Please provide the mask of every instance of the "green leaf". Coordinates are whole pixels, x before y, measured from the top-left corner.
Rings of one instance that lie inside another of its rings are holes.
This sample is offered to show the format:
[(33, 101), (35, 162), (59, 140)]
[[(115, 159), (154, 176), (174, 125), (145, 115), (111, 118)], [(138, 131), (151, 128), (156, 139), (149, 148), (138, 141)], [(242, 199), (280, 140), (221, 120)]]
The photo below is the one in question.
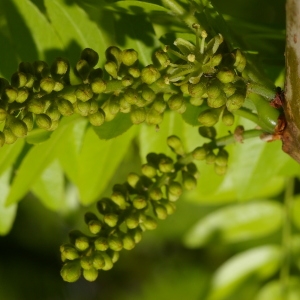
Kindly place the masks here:
[(212, 285), (211, 292), (207, 299), (208, 300), (228, 299), (227, 297), (234, 294), (235, 289), (251, 276), (256, 276), (259, 280), (264, 280), (270, 277), (278, 270), (281, 260), (281, 248), (276, 245), (264, 245), (264, 246), (253, 248), (235, 255), (228, 260), (216, 271), (212, 281)]
[(292, 212), (292, 220), (295, 226), (299, 229), (300, 229), (300, 217), (299, 219), (300, 213), (300, 195), (296, 195), (293, 201)]
[(71, 123), (77, 121), (79, 117), (77, 116), (71, 116), (73, 117), (64, 118), (61, 122), (58, 128), (52, 135), (50, 139), (45, 142), (32, 147), (23, 160), (14, 179), (12, 183), (11, 189), (7, 199), (6, 204), (7, 205), (18, 202), (30, 189), (32, 185), (37, 179), (43, 171), (53, 160), (56, 156), (57, 146), (59, 142), (63, 140), (65, 132), (67, 132)]
[(10, 230), (13, 224), (16, 214), (17, 209), (17, 205), (15, 204), (8, 207), (5, 206), (5, 202), (9, 192), (10, 188), (10, 181), (12, 170), (12, 168), (8, 168), (0, 177), (0, 191), (1, 189), (0, 198), (0, 235), (6, 235)]
[(0, 149), (0, 175), (10, 167), (15, 161), (19, 155), (24, 145), (24, 140), (22, 139), (18, 139), (14, 144), (10, 145), (5, 145), (1, 148)]
[(47, 208), (54, 211), (58, 211), (62, 208), (65, 201), (65, 197), (64, 188), (65, 183), (63, 171), (58, 161), (59, 160), (55, 160), (47, 166), (33, 184), (32, 189), (33, 192), (39, 199), (44, 205)]
[(201, 247), (212, 242), (241, 242), (266, 236), (278, 230), (282, 224), (282, 205), (274, 201), (266, 200), (257, 200), (253, 202), (243, 203), (228, 206), (217, 210), (209, 214), (192, 227), (185, 237), (185, 243), (187, 247), (194, 248)]
[(126, 114), (118, 113), (116, 117), (111, 121), (107, 122), (98, 127), (93, 127), (94, 130), (100, 139), (103, 139), (108, 140), (116, 137), (124, 133), (130, 128), (132, 127), (132, 122), (131, 122), (129, 114)]
[(51, 131), (47, 131), (43, 129), (35, 129), (28, 133), (28, 134), (26, 138), (26, 142), (30, 144), (38, 144), (44, 142), (49, 139), (52, 133)]
[(104, 190), (119, 164), (125, 155), (130, 144), (136, 133), (137, 127), (133, 127), (123, 135), (108, 141), (99, 140), (93, 129), (90, 126), (84, 138), (82, 147), (79, 158), (78, 173), (78, 188), (80, 193), (81, 203), (85, 205), (88, 205), (96, 201)]

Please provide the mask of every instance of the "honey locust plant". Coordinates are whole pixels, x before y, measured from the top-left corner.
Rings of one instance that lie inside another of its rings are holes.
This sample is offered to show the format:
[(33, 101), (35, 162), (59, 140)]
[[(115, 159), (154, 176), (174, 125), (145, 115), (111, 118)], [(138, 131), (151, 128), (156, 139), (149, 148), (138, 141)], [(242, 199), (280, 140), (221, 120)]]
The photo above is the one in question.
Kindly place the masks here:
[[(73, 282), (79, 279), (82, 273), (86, 280), (95, 281), (100, 270), (109, 270), (118, 259), (121, 249), (132, 250), (142, 238), (144, 231), (156, 229), (158, 219), (166, 219), (168, 215), (173, 214), (176, 208), (176, 202), (184, 189), (191, 190), (197, 185), (198, 172), (195, 161), (201, 160), (212, 166), (217, 174), (222, 176), (226, 173), (228, 161), (227, 145), (257, 136), (269, 140), (280, 138), (284, 122), (277, 122), (281, 113), (276, 104), (271, 105), (276, 99), (282, 101), (284, 96), (253, 64), (242, 50), (233, 45), (226, 32), (217, 32), (201, 20), (206, 9), (212, 9), (211, 4), (204, 1), (189, 1), (188, 11), (175, 1), (163, 1), (165, 8), (182, 21), (193, 34), (192, 39), (176, 38), (173, 44), (166, 45), (153, 53), (151, 65), (142, 66), (139, 61), (139, 51), (132, 49), (121, 49), (117, 46), (109, 46), (105, 52), (106, 61), (102, 68), (97, 67), (99, 57), (97, 52), (90, 48), (84, 49), (73, 70), (78, 79), (76, 84), (70, 80), (71, 66), (66, 58), (58, 58), (49, 66), (45, 61), (21, 62), (17, 70), (9, 80), (0, 78), (0, 119), (2, 126), (0, 133), (0, 145), (15, 143), (17, 139), (26, 137), (33, 129), (38, 128), (48, 131), (55, 131), (61, 119), (76, 114), (88, 119), (91, 126), (101, 133), (101, 126), (117, 117), (129, 115), (133, 125), (144, 123), (159, 128), (166, 111), (182, 114), (193, 111), (193, 124), (198, 126), (200, 135), (210, 140), (187, 152), (178, 136), (174, 135), (168, 137), (167, 144), (176, 155), (175, 160), (163, 153), (149, 153), (146, 158), (147, 162), (141, 166), (141, 173), (129, 173), (125, 183), (115, 184), (109, 197), (103, 198), (96, 204), (99, 214), (87, 213), (84, 218), (90, 232), (89, 236), (76, 229), (70, 233), (70, 241), (60, 247), (63, 264), (61, 275), (65, 281)], [(234, 125), (235, 116), (240, 116), (256, 123), (258, 127), (251, 130), (245, 130), (239, 125), (233, 133), (218, 138), (214, 125), (221, 122), (225, 127)]]

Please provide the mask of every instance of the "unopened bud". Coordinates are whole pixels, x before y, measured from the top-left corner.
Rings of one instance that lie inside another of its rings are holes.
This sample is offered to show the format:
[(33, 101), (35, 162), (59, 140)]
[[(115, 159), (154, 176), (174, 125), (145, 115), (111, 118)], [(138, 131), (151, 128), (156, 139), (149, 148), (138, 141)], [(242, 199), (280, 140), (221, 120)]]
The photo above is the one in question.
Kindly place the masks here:
[(211, 151), (206, 155), (206, 163), (209, 164), (214, 164), (216, 159), (216, 155)]
[(97, 238), (94, 242), (95, 249), (101, 251), (105, 251), (109, 248), (107, 238), (103, 237), (98, 237), (100, 238)]
[(139, 216), (136, 214), (133, 213), (131, 214), (125, 218), (125, 222), (126, 226), (130, 229), (134, 229), (134, 228), (138, 227), (139, 223)]
[(165, 158), (160, 159), (159, 164), (159, 169), (162, 173), (166, 173), (173, 172), (174, 168), (173, 160), (169, 157), (165, 157)]
[(225, 166), (221, 166), (216, 164), (215, 163), (214, 168), (216, 174), (221, 176), (226, 174), (227, 170), (227, 165)]
[(130, 76), (126, 76), (122, 77), (122, 86), (126, 87), (131, 86), (134, 82), (134, 81), (133, 77), (129, 75)]
[(139, 227), (134, 229), (133, 229), (127, 232), (133, 237), (133, 238), (136, 244), (140, 242), (142, 238), (142, 234), (143, 232), (141, 228)]
[(203, 160), (205, 159), (207, 154), (207, 150), (203, 147), (199, 147), (195, 148), (192, 152), (192, 155), (195, 160)]
[(127, 181), (129, 185), (133, 188), (137, 187), (136, 186), (136, 185), (140, 179), (140, 176), (135, 173), (129, 173), (127, 177)]
[(27, 82), (27, 77), (25, 73), (21, 72), (17, 72), (13, 74), (11, 78), (11, 85), (16, 88), (20, 88), (25, 86)]
[(149, 197), (152, 199), (150, 200), (159, 201), (161, 198), (162, 200), (163, 195), (161, 189), (158, 187), (154, 187), (156, 188), (152, 188), (149, 192)]
[(123, 96), (126, 101), (127, 102), (132, 105), (136, 104), (138, 100), (140, 97), (138, 93), (135, 89), (131, 88), (127, 88), (124, 93)]
[(68, 260), (74, 260), (78, 258), (79, 258), (79, 256), (78, 252), (72, 245), (66, 244), (67, 245), (62, 245), (60, 248), (61, 253), (64, 258)]
[(228, 162), (228, 156), (229, 156), (227, 151), (223, 149), (220, 149), (216, 157), (215, 164), (216, 164), (220, 166), (227, 166)]
[(21, 138), (27, 135), (27, 131), (28, 131), (26, 124), (23, 121), (12, 116), (8, 119), (9, 121), (9, 126), (11, 130), (11, 131), (16, 137)]
[(93, 268), (88, 269), (84, 269), (83, 272), (83, 276), (87, 281), (92, 282), (96, 280), (98, 276), (98, 270), (92, 267)]
[(197, 181), (194, 176), (187, 172), (183, 171), (182, 174), (183, 180), (183, 184), (184, 188), (188, 190), (192, 190), (196, 188), (197, 184)]
[(100, 78), (96, 78), (98, 79), (94, 79), (91, 83), (91, 88), (93, 93), (98, 94), (102, 93), (106, 90), (106, 86), (107, 86), (105, 82), (105, 81)]
[(177, 154), (182, 156), (186, 153), (185, 152), (183, 148), (183, 145), (181, 141), (177, 136), (173, 135), (167, 138), (167, 143), (170, 148)]
[(171, 110), (177, 110), (181, 108), (184, 103), (184, 99), (182, 95), (180, 94), (174, 94), (176, 95), (172, 95), (168, 100), (168, 105)]
[(151, 108), (153, 109), (160, 114), (161, 114), (166, 110), (167, 106), (167, 104), (163, 99), (159, 98), (157, 100), (156, 98), (152, 104)]
[(155, 110), (151, 108), (151, 109), (148, 110), (146, 116), (146, 121), (148, 125), (155, 125), (160, 124), (163, 120), (163, 114), (161, 113), (159, 113)]
[(118, 67), (121, 64), (122, 60), (122, 52), (118, 47), (114, 46), (111, 46), (107, 48), (105, 52), (106, 59), (109, 61), (114, 61), (117, 65)]
[(25, 116), (23, 117), (22, 121), (26, 124), (28, 131), (31, 131), (33, 128), (34, 122), (33, 118), (33, 114), (31, 112), (27, 112)]
[(136, 107), (138, 108), (132, 108), (130, 112), (130, 118), (132, 123), (135, 124), (140, 124), (144, 122), (146, 118), (146, 113), (145, 108), (141, 107), (140, 108)]
[(93, 268), (93, 258), (90, 256), (83, 256), (82, 258), (81, 256), (80, 263), (82, 268), (87, 270)]
[(158, 219), (159, 219), (163, 220), (167, 218), (168, 214), (166, 208), (162, 205), (155, 205), (154, 209), (154, 213)]
[(90, 48), (85, 48), (81, 53), (81, 54), (80, 58), (86, 61), (88, 61), (87, 62), (91, 68), (92, 68), (97, 65), (99, 58), (99, 56), (97, 52)]
[(3, 95), (2, 95), (4, 100), (7, 100), (9, 104), (10, 103), (14, 102), (16, 99), (18, 94), (18, 90), (15, 88), (11, 86), (8, 86), (4, 88)]
[(130, 250), (134, 248), (136, 244), (133, 237), (129, 234), (125, 234), (122, 239), (123, 243), (123, 248), (127, 250)]
[(17, 138), (13, 133), (10, 128), (5, 128), (4, 127), (3, 132), (5, 139), (5, 144), (13, 144), (17, 139)]
[(86, 251), (84, 250), (88, 249), (89, 245), (89, 239), (87, 237), (83, 236), (76, 238), (75, 243), (75, 247), (80, 251)]
[(115, 79), (118, 77), (118, 68), (117, 64), (113, 61), (107, 61), (104, 66), (105, 69), (107, 73)]
[(79, 86), (75, 92), (77, 99), (82, 101), (85, 102), (89, 100), (93, 97), (93, 92), (89, 85), (85, 84), (84, 84), (80, 86)]
[(198, 119), (199, 123), (201, 123), (201, 125), (209, 127), (214, 125), (218, 122), (220, 113), (221, 112), (216, 109), (208, 109), (204, 111), (203, 111), (199, 114)]
[(224, 124), (224, 125), (228, 126), (232, 126), (234, 123), (234, 115), (226, 109), (223, 112), (222, 117), (222, 121)]
[(233, 70), (226, 68), (224, 68), (222, 69), (218, 72), (216, 76), (221, 82), (227, 84), (225, 83), (229, 83), (233, 81), (234, 81), (235, 77), (235, 72)]
[(173, 181), (168, 185), (168, 193), (172, 195), (168, 195), (171, 197), (170, 201), (176, 201), (181, 195), (183, 191), (182, 189), (182, 185), (179, 182)]
[(50, 70), (53, 77), (57, 76), (58, 78), (61, 77), (67, 73), (69, 69), (69, 64), (68, 60), (67, 60), (63, 58), (59, 57), (60, 58), (56, 58), (54, 62), (52, 64)]
[(97, 112), (93, 114), (88, 115), (89, 123), (90, 121), (91, 125), (96, 126), (100, 126), (104, 123), (105, 119), (105, 115), (104, 111), (100, 108), (99, 108), (98, 112)]
[(105, 263), (105, 264), (102, 268), (102, 270), (110, 270), (113, 266), (113, 262), (111, 258), (107, 253), (103, 252), (102, 255), (104, 259)]
[(50, 75), (50, 70), (46, 62), (42, 61), (35, 61), (33, 64), (34, 72), (37, 77), (40, 78), (46, 77)]
[(89, 64), (86, 60), (82, 59), (81, 59), (77, 62), (76, 67), (76, 69), (77, 73), (83, 81), (87, 80), (87, 79), (89, 76), (91, 69), (90, 65)]
[(191, 97), (189, 100), (190, 104), (192, 104), (194, 106), (199, 106), (203, 104), (204, 100), (203, 98), (197, 97)]
[(50, 129), (51, 125), (52, 125), (52, 121), (50, 117), (48, 115), (44, 114), (38, 114), (40, 115), (36, 115), (36, 120), (35, 120), (37, 125), (39, 128), (47, 130)]
[(117, 204), (120, 209), (125, 209), (126, 207), (126, 199), (124, 195), (120, 192), (114, 191), (111, 196), (111, 200), (116, 204)]
[(133, 199), (132, 203), (133, 201), (133, 206), (137, 209), (144, 209), (147, 205), (147, 201), (145, 197), (141, 195), (138, 195)]
[(109, 100), (108, 105), (108, 109), (110, 113), (114, 115), (118, 113), (120, 109), (119, 97), (118, 96), (112, 95)]
[(142, 69), (141, 76), (142, 82), (143, 82), (149, 85), (153, 83), (161, 77), (161, 75), (157, 69), (152, 65), (148, 65), (148, 66)]
[(226, 99), (227, 101), (225, 94), (226, 93), (221, 92), (218, 97), (214, 98), (210, 98), (210, 96), (207, 100), (207, 105), (212, 108), (217, 108), (221, 107), (226, 104)]
[(138, 53), (133, 49), (125, 49), (127, 50), (123, 50), (121, 55), (122, 63), (127, 66), (130, 66), (134, 64), (138, 59)]
[(146, 216), (145, 220), (143, 221), (143, 225), (145, 228), (145, 229), (149, 230), (153, 230), (157, 228), (157, 221), (153, 218), (149, 216)]
[(167, 67), (170, 63), (170, 60), (167, 54), (163, 50), (159, 50), (155, 52), (153, 57), (152, 59), (155, 65), (161, 69), (163, 69)]
[(16, 99), (15, 100), (16, 102), (21, 103), (25, 102), (28, 98), (29, 94), (29, 90), (25, 87), (21, 88), (18, 89), (18, 94)]
[(141, 75), (141, 70), (140, 72), (139, 68), (134, 67), (130, 67), (129, 69), (128, 67), (128, 73), (134, 78), (139, 78)]
[(104, 267), (105, 263), (105, 261), (101, 252), (97, 251), (95, 251), (93, 258), (93, 267), (97, 269), (98, 270), (102, 269)]
[(0, 107), (0, 122), (1, 122), (5, 121), (8, 114), (6, 110), (2, 107)]
[(243, 106), (245, 100), (245, 96), (241, 94), (237, 93), (236, 93), (234, 94), (228, 98), (226, 104), (228, 111), (232, 112), (233, 111), (237, 110)]
[(80, 261), (78, 260), (74, 261), (69, 261), (64, 264), (62, 268), (60, 273), (64, 281), (69, 282), (74, 282), (78, 280), (80, 278), (81, 274), (81, 268)]
[(142, 89), (142, 94), (143, 100), (144, 98), (147, 102), (151, 102), (155, 99), (156, 95), (154, 91), (150, 88), (148, 86), (144, 86)]
[(57, 103), (57, 107), (62, 116), (69, 116), (73, 114), (74, 112), (74, 110), (72, 104), (67, 100), (63, 99), (59, 99), (55, 102)]
[(59, 120), (61, 115), (58, 109), (57, 105), (55, 105), (54, 103), (50, 105), (46, 112), (46, 113), (50, 118), (52, 121), (56, 121)]
[(212, 139), (212, 140), (216, 138), (217, 134), (217, 132), (215, 128), (214, 127), (210, 127), (202, 126), (201, 128), (200, 126), (198, 130), (200, 135), (206, 138), (211, 139)]
[(85, 102), (78, 100), (75, 105), (76, 105), (79, 113), (83, 116), (87, 116), (89, 114), (91, 103), (90, 105), (90, 101), (85, 101)]
[(109, 236), (108, 241), (109, 248), (113, 250), (114, 251), (121, 251), (123, 247), (123, 242), (121, 238), (116, 236)]

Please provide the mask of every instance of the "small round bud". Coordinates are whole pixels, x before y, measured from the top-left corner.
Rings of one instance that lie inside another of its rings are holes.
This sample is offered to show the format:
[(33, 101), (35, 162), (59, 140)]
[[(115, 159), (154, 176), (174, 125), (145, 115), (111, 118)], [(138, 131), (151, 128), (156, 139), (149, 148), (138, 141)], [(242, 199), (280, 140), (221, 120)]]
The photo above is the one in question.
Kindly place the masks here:
[(208, 96), (208, 98), (214, 99), (218, 97), (221, 93), (222, 91), (222, 87), (220, 81), (216, 80), (211, 80), (207, 88), (206, 92)]
[(223, 149), (220, 149), (216, 157), (215, 164), (217, 164), (219, 166), (227, 166), (228, 162), (228, 157), (229, 155), (227, 151)]
[(81, 274), (81, 268), (80, 261), (78, 260), (74, 261), (69, 261), (64, 264), (62, 268), (60, 273), (64, 281), (69, 282), (74, 282), (78, 280), (80, 278)]
[(95, 253), (93, 257), (93, 267), (97, 269), (98, 270), (102, 269), (104, 267), (105, 263), (105, 261), (101, 252), (97, 251), (95, 251)]
[(118, 67), (121, 64), (122, 60), (122, 52), (118, 47), (114, 46), (111, 46), (107, 48), (105, 52), (106, 59), (109, 61), (109, 60), (115, 62)]
[(120, 109), (119, 97), (117, 96), (112, 95), (109, 100), (108, 105), (109, 112), (114, 115), (118, 113)]
[(82, 268), (87, 270), (93, 268), (93, 258), (90, 256), (83, 256), (82, 258), (81, 256), (80, 263)]
[(122, 79), (122, 85), (125, 87), (131, 86), (134, 82), (134, 80), (132, 76), (124, 76)]
[(12, 116), (9, 119), (9, 126), (11, 130), (11, 131), (16, 137), (21, 138), (27, 135), (27, 131), (28, 131), (26, 124), (23, 121), (16, 118)]
[(163, 220), (167, 218), (168, 214), (166, 208), (162, 205), (155, 205), (154, 209), (154, 213), (158, 219), (159, 219)]
[(57, 103), (57, 107), (62, 116), (69, 116), (73, 114), (74, 112), (74, 110), (72, 104), (67, 100), (63, 99), (59, 99), (55, 102)]
[(101, 237), (97, 238), (94, 242), (95, 249), (101, 251), (106, 251), (108, 248), (109, 247), (107, 239), (104, 237)]
[(163, 195), (161, 189), (157, 187), (153, 188), (149, 191), (149, 197), (152, 199), (150, 200), (158, 201), (162, 199)]
[(89, 229), (92, 234), (97, 234), (101, 231), (102, 227), (102, 224), (100, 220), (91, 220), (90, 222), (89, 220), (88, 227)]
[(24, 117), (23, 117), (22, 121), (26, 124), (28, 131), (31, 131), (33, 128), (34, 122), (33, 117), (33, 113), (29, 112), (28, 111)]
[(212, 108), (217, 108), (221, 107), (226, 104), (226, 99), (227, 101), (225, 94), (222, 92), (221, 92), (218, 97), (214, 98), (208, 98), (207, 101), (207, 105)]
[(89, 85), (85, 84), (80, 86), (79, 86), (75, 92), (77, 99), (82, 101), (85, 102), (89, 100), (93, 97), (93, 92)]
[(226, 83), (228, 84), (224, 84), (223, 88), (223, 92), (224, 92), (227, 98), (231, 96), (235, 93), (236, 89), (235, 85), (232, 83)]
[(141, 70), (140, 72), (139, 68), (134, 67), (130, 67), (129, 69), (128, 67), (128, 73), (134, 78), (139, 78), (141, 75)]
[(168, 215), (172, 215), (175, 212), (176, 208), (175, 204), (173, 202), (165, 200), (165, 201), (162, 202), (163, 205), (166, 209)]
[(4, 90), (2, 95), (4, 100), (7, 100), (9, 104), (10, 103), (14, 102), (16, 99), (18, 94), (18, 90), (15, 88), (11, 86), (7, 86)]
[(78, 112), (79, 112), (81, 116), (87, 116), (89, 114), (91, 103), (90, 105), (90, 101), (85, 101), (85, 102), (78, 100), (75, 105), (77, 106)]
[(216, 155), (211, 151), (206, 155), (206, 163), (209, 164), (214, 164), (216, 159)]
[(151, 109), (148, 110), (146, 116), (146, 123), (149, 125), (156, 125), (160, 124), (163, 120), (163, 113), (159, 113), (155, 110), (151, 108)]
[(234, 66), (238, 72), (242, 73), (245, 68), (246, 64), (247, 63), (246, 58), (239, 49), (237, 49), (233, 52), (235, 59)]
[(150, 88), (148, 86), (144, 86), (142, 89), (142, 94), (141, 94), (144, 100), (148, 101), (146, 102), (151, 102), (155, 99), (156, 95), (154, 91)]
[(11, 85), (16, 88), (20, 88), (25, 86), (27, 82), (27, 77), (25, 73), (21, 72), (17, 72), (13, 74), (11, 78)]
[(120, 256), (119, 251), (109, 251), (109, 254), (113, 263), (117, 262)]
[(229, 97), (226, 103), (227, 109), (231, 112), (236, 110), (242, 107), (243, 104), (245, 100), (245, 96), (241, 94), (237, 93), (236, 93)]
[(159, 98), (157, 100), (156, 98), (152, 104), (151, 108), (153, 109), (160, 114), (161, 114), (166, 110), (167, 106), (167, 104), (163, 99)]
[(134, 208), (139, 209), (145, 209), (143, 208), (147, 207), (147, 201), (145, 197), (141, 195), (138, 195), (132, 200)]
[(35, 80), (35, 79), (34, 75), (30, 74), (26, 74), (27, 78), (27, 82), (25, 86), (26, 87), (30, 89), (33, 87)]
[(110, 270), (113, 266), (113, 262), (111, 258), (107, 253), (103, 252), (102, 255), (104, 259), (105, 263), (105, 264), (102, 268), (102, 270)]
[(91, 83), (91, 88), (93, 93), (98, 94), (102, 93), (106, 90), (106, 86), (107, 86), (105, 82), (105, 81), (100, 78), (96, 78), (98, 79), (94, 79)]
[(32, 98), (34, 99), (30, 99), (27, 106), (28, 110), (29, 111), (35, 114), (40, 114), (44, 112), (46, 105), (45, 101), (40, 100), (36, 99)]
[(125, 218), (125, 222), (126, 226), (130, 229), (134, 229), (134, 228), (138, 227), (139, 223), (139, 216), (137, 214), (133, 213), (132, 213)]
[(156, 176), (157, 174), (156, 168), (151, 164), (147, 163), (148, 164), (143, 164), (141, 170), (143, 175), (144, 175), (149, 178), (152, 178)]
[(203, 160), (205, 159), (207, 154), (207, 150), (203, 147), (199, 147), (195, 148), (192, 152), (192, 155), (195, 160)]
[(139, 182), (140, 178), (140, 176), (135, 173), (129, 173), (127, 177), (127, 181), (129, 185), (133, 188), (135, 188), (137, 183)]
[(8, 144), (13, 144), (17, 139), (17, 138), (13, 133), (10, 128), (4, 128), (3, 131), (3, 133), (5, 137), (5, 143)]
[(203, 104), (204, 100), (203, 98), (195, 97), (191, 97), (189, 100), (190, 104), (192, 104), (194, 106), (199, 106)]
[(153, 218), (149, 216), (146, 216), (145, 220), (143, 222), (143, 226), (144, 226), (146, 230), (153, 230), (157, 228), (157, 221)]
[(142, 82), (143, 82), (149, 85), (153, 83), (161, 77), (161, 75), (157, 69), (152, 65), (148, 65), (148, 66), (142, 69), (141, 76)]
[(99, 106), (98, 107), (98, 102), (95, 100), (93, 99), (89, 101), (90, 105), (89, 115), (90, 114), (92, 114), (98, 112)]
[(44, 77), (46, 78), (41, 79), (40, 84), (40, 88), (44, 91), (49, 94), (50, 93), (52, 92), (55, 86), (55, 80), (53, 78), (49, 77)]
[(170, 148), (177, 154), (183, 156), (185, 153), (181, 140), (176, 136), (174, 135), (167, 137), (167, 143)]
[(198, 130), (200, 135), (204, 137), (212, 140), (216, 138), (217, 134), (217, 132), (215, 128), (213, 127), (200, 126)]
[(181, 195), (183, 191), (182, 188), (182, 187), (180, 183), (175, 181), (172, 181), (168, 186), (168, 193), (171, 194), (173, 195), (171, 196), (175, 196), (177, 197), (176, 201)]
[(183, 184), (184, 188), (188, 190), (192, 190), (196, 188), (197, 184), (197, 181), (194, 176), (190, 174), (187, 172), (182, 172), (183, 174), (182, 173), (183, 179)]
[(107, 61), (104, 66), (105, 69), (107, 73), (115, 79), (117, 79), (118, 75), (118, 68), (117, 64), (113, 61)]
[(89, 123), (90, 121), (91, 125), (96, 126), (100, 126), (104, 123), (105, 119), (105, 114), (104, 112), (100, 107), (99, 110), (95, 113), (88, 115)]
[(216, 111), (216, 109), (208, 109), (204, 111), (203, 111), (199, 114), (198, 119), (199, 123), (201, 123), (201, 125), (209, 127), (213, 126), (218, 122), (219, 118), (219, 111)]
[(68, 245), (62, 245), (60, 248), (61, 254), (62, 252), (62, 257), (63, 257), (68, 260), (74, 260), (80, 257), (77, 250), (72, 246), (67, 244)]
[(52, 64), (50, 69), (52, 76), (56, 76), (60, 77), (64, 75), (68, 72), (69, 68), (69, 64), (68, 60), (67, 60), (63, 58), (59, 57), (55, 59), (55, 60)]
[(118, 215), (113, 213), (108, 213), (110, 214), (105, 214), (103, 219), (106, 224), (111, 227), (115, 227), (117, 225), (118, 221)]
[(46, 113), (50, 118), (52, 121), (56, 121), (60, 119), (61, 114), (58, 109), (57, 104), (56, 106), (53, 102), (48, 108), (46, 112)]
[(120, 192), (114, 191), (111, 196), (111, 200), (116, 204), (117, 204), (119, 208), (123, 210), (124, 209), (126, 208), (126, 199), (124, 195)]
[(163, 158), (161, 158), (159, 162), (159, 170), (163, 173), (167, 173), (172, 172), (174, 171), (174, 167), (173, 160), (171, 158), (167, 157)]
[(122, 63), (127, 66), (130, 66), (134, 64), (138, 59), (138, 53), (133, 49), (125, 49), (127, 50), (123, 50), (121, 55)]
[(34, 69), (32, 64), (28, 62), (21, 62), (18, 67), (19, 72), (25, 73), (26, 75), (30, 74), (33, 75), (34, 73)]
[(36, 120), (35, 120), (38, 127), (42, 129), (49, 130), (51, 128), (52, 122), (51, 118), (48, 115), (44, 114), (38, 114), (40, 115), (36, 115)]
[(5, 121), (8, 114), (6, 110), (4, 108), (0, 107), (0, 122), (1, 122)]
[(99, 56), (97, 52), (90, 48), (85, 48), (81, 53), (81, 54), (80, 58), (86, 61), (88, 61), (87, 62), (91, 68), (97, 65), (99, 58)]
[(135, 105), (140, 97), (138, 93), (135, 89), (131, 88), (127, 88), (124, 92), (123, 96), (126, 101), (127, 102), (132, 105)]
[(229, 83), (233, 81), (234, 81), (235, 77), (235, 72), (233, 70), (226, 68), (221, 69), (217, 74), (216, 77), (223, 83)]
[(98, 270), (92, 267), (93, 268), (87, 269), (89, 270), (85, 269), (83, 271), (83, 276), (87, 281), (92, 282), (96, 280), (98, 276)]
[(195, 84), (188, 84), (188, 91), (191, 96), (194, 97), (200, 98), (206, 92), (207, 88), (207, 80), (201, 80), (199, 83)]
[(142, 107), (135, 107), (137, 108), (132, 108), (130, 112), (130, 118), (132, 123), (138, 125), (136, 124), (140, 124), (144, 122), (146, 118), (146, 112), (144, 108)]
[(168, 105), (171, 110), (179, 110), (182, 106), (184, 103), (184, 99), (182, 95), (183, 94), (174, 94), (176, 95), (172, 95), (168, 100)]
[(224, 125), (228, 126), (232, 126), (234, 123), (234, 115), (226, 109), (223, 112), (222, 117), (222, 121), (224, 124)]
[(215, 163), (214, 168), (216, 174), (221, 176), (226, 174), (227, 170), (227, 165), (225, 166), (221, 166), (216, 164)]
[(129, 231), (128, 230), (128, 234), (133, 237), (134, 241), (136, 244), (140, 242), (142, 238), (142, 234), (143, 232), (141, 228), (139, 227), (134, 229), (133, 229)]
[(25, 87), (21, 88), (19, 88), (17, 98), (15, 100), (16, 102), (21, 103), (25, 102), (28, 98), (29, 94), (29, 90)]
[(76, 238), (75, 243), (75, 247), (80, 251), (86, 251), (84, 250), (88, 249), (89, 245), (89, 239), (87, 237), (83, 236)]
[(123, 243), (122, 239), (116, 236), (111, 236), (108, 238), (108, 242), (109, 248), (113, 250), (114, 251), (121, 251), (123, 247)]
[(123, 240), (123, 248), (127, 250), (132, 250), (135, 246), (136, 244), (133, 237), (129, 234), (125, 234), (123, 237), (122, 242)]

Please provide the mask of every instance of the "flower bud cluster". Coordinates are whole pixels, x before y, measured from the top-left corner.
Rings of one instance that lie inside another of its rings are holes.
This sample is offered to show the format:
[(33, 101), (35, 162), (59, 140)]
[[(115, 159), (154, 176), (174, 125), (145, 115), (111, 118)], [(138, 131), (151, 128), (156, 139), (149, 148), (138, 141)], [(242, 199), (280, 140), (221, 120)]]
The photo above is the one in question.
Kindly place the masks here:
[(176, 155), (176, 161), (164, 154), (150, 153), (146, 156), (147, 162), (141, 166), (141, 174), (129, 173), (126, 183), (114, 185), (110, 197), (102, 198), (97, 204), (98, 214), (88, 212), (85, 216), (85, 222), (91, 235), (87, 235), (77, 230), (70, 232), (70, 243), (62, 245), (60, 249), (63, 265), (61, 272), (63, 279), (70, 282), (76, 281), (82, 275), (88, 281), (96, 280), (99, 270), (110, 270), (119, 257), (119, 253), (122, 249), (131, 250), (140, 242), (144, 231), (153, 230), (157, 227), (157, 220), (164, 220), (175, 211), (176, 207), (175, 203), (181, 195), (184, 188), (188, 190), (194, 189), (197, 183), (198, 173), (196, 165), (192, 162), (193, 158), (191, 154), (186, 154), (181, 141), (177, 136), (170, 136), (167, 141), (168, 145)]

